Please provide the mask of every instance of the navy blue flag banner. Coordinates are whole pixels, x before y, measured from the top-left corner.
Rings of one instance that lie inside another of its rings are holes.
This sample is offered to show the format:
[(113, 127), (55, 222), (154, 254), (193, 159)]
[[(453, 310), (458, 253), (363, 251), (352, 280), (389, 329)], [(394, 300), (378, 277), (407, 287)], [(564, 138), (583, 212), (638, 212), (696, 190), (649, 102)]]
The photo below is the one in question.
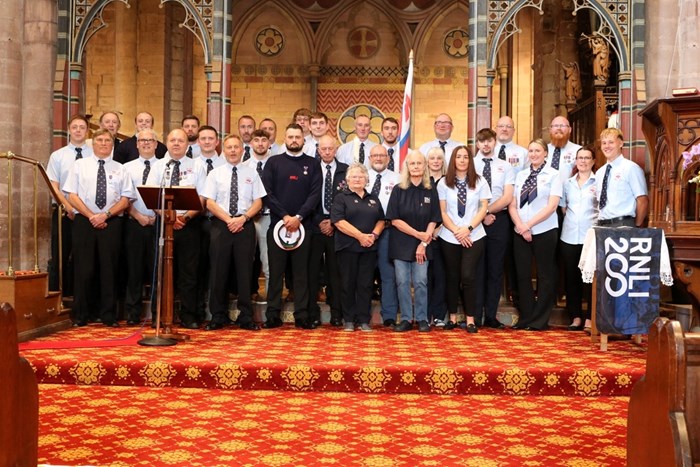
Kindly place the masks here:
[(595, 229), (596, 241), (596, 326), (602, 334), (647, 334), (652, 322), (659, 316), (661, 252), (664, 232), (660, 229), (614, 228), (599, 228)]

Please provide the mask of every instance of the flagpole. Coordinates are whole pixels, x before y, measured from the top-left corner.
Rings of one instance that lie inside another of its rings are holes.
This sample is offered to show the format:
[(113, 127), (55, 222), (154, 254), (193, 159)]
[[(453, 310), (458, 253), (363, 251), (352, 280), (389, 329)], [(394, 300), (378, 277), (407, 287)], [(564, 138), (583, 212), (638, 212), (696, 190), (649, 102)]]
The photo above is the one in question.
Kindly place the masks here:
[(414, 55), (412, 49), (409, 54), (409, 65), (407, 78), (405, 86), (404, 95), (401, 113), (400, 142), (400, 162), (398, 170), (399, 172), (402, 167), (410, 145), (411, 135), (412, 100), (413, 80), (413, 65)]

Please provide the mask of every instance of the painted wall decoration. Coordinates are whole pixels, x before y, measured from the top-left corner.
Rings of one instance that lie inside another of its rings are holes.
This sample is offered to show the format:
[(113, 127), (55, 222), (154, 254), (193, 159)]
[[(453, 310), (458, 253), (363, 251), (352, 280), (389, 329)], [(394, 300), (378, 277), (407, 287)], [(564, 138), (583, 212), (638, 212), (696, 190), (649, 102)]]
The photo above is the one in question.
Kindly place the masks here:
[(379, 48), (380, 44), (379, 35), (373, 30), (366, 27), (358, 27), (349, 32), (347, 38), (347, 45), (350, 52), (354, 57), (361, 59), (366, 59), (375, 55)]
[(469, 39), (467, 31), (460, 29), (453, 29), (446, 34), (443, 45), (444, 50), (449, 57), (456, 58), (462, 58), (467, 56)]
[(277, 55), (283, 50), (285, 44), (283, 36), (280, 31), (273, 27), (269, 27), (262, 30), (256, 35), (255, 44), (256, 50), (262, 55), (270, 57)]
[(357, 104), (345, 110), (338, 120), (337, 131), (338, 138), (344, 143), (353, 140), (355, 136), (355, 119), (361, 115), (366, 115), (370, 117), (371, 128), (371, 132), (368, 139), (376, 143), (381, 143), (381, 124), (385, 116), (381, 110), (370, 104)]

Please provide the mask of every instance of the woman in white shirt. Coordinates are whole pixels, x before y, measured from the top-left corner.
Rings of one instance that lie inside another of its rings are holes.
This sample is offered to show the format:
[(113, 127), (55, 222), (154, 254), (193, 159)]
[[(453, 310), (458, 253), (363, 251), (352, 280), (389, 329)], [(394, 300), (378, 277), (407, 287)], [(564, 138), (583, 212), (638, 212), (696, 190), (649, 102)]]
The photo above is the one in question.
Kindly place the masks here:
[[(559, 250), (564, 266), (567, 309), (571, 322), (568, 329), (573, 331), (590, 328), (591, 297), (592, 293), (591, 284), (583, 283), (581, 273), (578, 266), (585, 237), (588, 229), (594, 225), (598, 215), (598, 205), (596, 195), (596, 181), (593, 172), (595, 161), (594, 150), (589, 147), (583, 147), (578, 150), (572, 177), (567, 180), (563, 188), (563, 195), (560, 203), (565, 213), (561, 235)], [(582, 305), (583, 298), (589, 306), (583, 314)]]
[[(542, 139), (535, 139), (528, 145), (528, 155), (530, 167), (519, 172), (515, 179), (514, 196), (509, 208), (509, 213), (515, 226), (514, 246), (513, 246), (517, 280), (520, 297), (519, 316), (515, 329), (539, 330), (547, 330), (549, 317), (555, 303), (557, 278), (556, 247), (558, 239), (558, 222), (556, 210), (562, 194), (562, 185), (559, 172), (546, 163), (547, 146)], [(536, 266), (537, 274), (537, 300), (532, 286), (531, 275), (533, 261)]]
[(455, 327), (458, 298), (461, 290), (462, 301), (467, 324), (467, 332), (474, 333), (478, 331), (474, 321), (476, 296), (476, 275), (480, 258), (483, 253), (485, 232), (482, 221), (486, 214), (491, 192), (488, 184), (485, 179), (477, 174), (474, 165), (472, 151), (466, 146), (457, 146), (452, 152), (445, 177), (438, 184), (438, 195), (443, 224), (439, 234), (440, 242), (447, 273), (446, 290), (447, 307), (451, 318), (445, 325), (445, 329), (451, 329)]

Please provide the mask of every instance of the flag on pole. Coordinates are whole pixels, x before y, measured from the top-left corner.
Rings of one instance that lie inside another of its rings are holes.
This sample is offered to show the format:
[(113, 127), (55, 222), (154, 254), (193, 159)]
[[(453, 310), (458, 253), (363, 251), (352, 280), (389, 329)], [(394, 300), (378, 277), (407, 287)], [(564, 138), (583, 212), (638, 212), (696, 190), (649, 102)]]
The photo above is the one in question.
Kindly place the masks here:
[(407, 79), (406, 81), (402, 108), (400, 130), (399, 146), (400, 156), (400, 165), (397, 171), (400, 171), (401, 167), (402, 167), (409, 148), (412, 99), (411, 99), (413, 83), (413, 50), (411, 50), (409, 57), (409, 66)]

